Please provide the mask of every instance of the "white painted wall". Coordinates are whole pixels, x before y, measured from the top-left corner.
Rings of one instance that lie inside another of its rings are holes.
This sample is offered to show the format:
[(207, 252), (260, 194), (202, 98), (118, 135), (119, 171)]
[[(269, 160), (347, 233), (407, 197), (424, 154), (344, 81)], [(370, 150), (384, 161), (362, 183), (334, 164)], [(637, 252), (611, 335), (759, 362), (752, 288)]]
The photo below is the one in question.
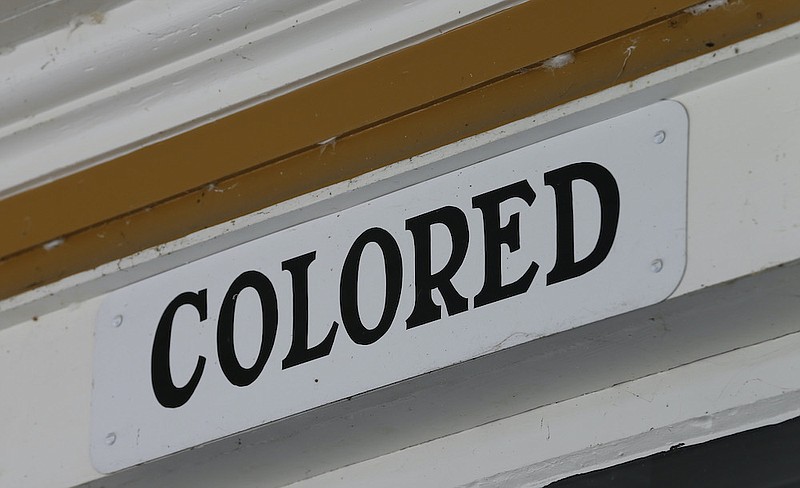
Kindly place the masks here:
[[(214, 240), (223, 226), (171, 244), (167, 249), (186, 251), (161, 260), (153, 250), (123, 261), (128, 271), (100, 281), (101, 269), (0, 304), (0, 397), (0, 487), (74, 486), (96, 480), (91, 486), (159, 486), (220, 486), (220, 476), (236, 477), (236, 486), (278, 486), (311, 477), (297, 486), (475, 486), (537, 486), (552, 479), (668, 448), (676, 442), (695, 442), (797, 415), (800, 357), (797, 330), (800, 314), (796, 307), (798, 267), (788, 266), (781, 272), (768, 271), (735, 285), (714, 285), (800, 258), (800, 96), (800, 24), (737, 45), (709, 56), (656, 73), (625, 87), (618, 87), (493, 132), (458, 143), (350, 182), (366, 191), (384, 191), (412, 170), (466, 151), (511, 134), (541, 137), (664, 98), (679, 100), (689, 110), (690, 123), (688, 268), (675, 298), (658, 307), (551, 339), (564, 351), (580, 346), (581, 355), (548, 361), (547, 349), (539, 350), (535, 367), (549, 381), (538, 384), (521, 357), (498, 356), (380, 392), (252, 434), (241, 447), (235, 439), (103, 480), (88, 460), (93, 321), (105, 290), (129, 279), (140, 269), (168, 267), (193, 252), (202, 254), (247, 237), (247, 230), (286, 226), (313, 197), (304, 197), (240, 220), (238, 236)], [(503, 396), (514, 384), (524, 401)], [(135, 124), (122, 137), (139, 138)], [(687, 313), (682, 320), (655, 320)], [(329, 450), (314, 451), (315, 439)], [(707, 294), (688, 294), (708, 286)], [(342, 184), (331, 191), (346, 194)], [(273, 455), (281, 465), (269, 465)]]

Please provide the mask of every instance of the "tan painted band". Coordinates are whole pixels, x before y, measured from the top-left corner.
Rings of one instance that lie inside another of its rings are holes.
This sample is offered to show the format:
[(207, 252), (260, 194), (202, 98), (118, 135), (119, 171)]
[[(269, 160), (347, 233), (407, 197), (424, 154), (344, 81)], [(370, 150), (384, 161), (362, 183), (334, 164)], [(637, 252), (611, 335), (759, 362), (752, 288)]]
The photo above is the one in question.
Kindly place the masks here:
[[(0, 222), (15, 235), (2, 241), (6, 258), (0, 261), (0, 297), (5, 297), (199, 230), (541, 111), (800, 19), (800, 4), (794, 0), (745, 0), (696, 16), (681, 12), (691, 2), (630, 0), (609, 2), (571, 0), (559, 2), (529, 2), (391, 55), (56, 182), (0, 202)], [(575, 62), (557, 70), (535, 69), (543, 60), (569, 50), (577, 51)], [(65, 234), (65, 243), (47, 252), (40, 243)], [(336, 135), (336, 145), (324, 151), (316, 143)], [(210, 182), (220, 191), (207, 191)], [(635, 41), (637, 50), (627, 50)]]

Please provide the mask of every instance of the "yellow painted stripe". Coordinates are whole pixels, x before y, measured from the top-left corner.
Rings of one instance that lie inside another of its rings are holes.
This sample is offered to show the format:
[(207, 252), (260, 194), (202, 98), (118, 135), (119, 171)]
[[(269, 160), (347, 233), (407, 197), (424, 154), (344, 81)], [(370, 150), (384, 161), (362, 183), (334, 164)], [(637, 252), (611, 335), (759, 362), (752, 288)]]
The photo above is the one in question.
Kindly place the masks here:
[[(690, 2), (664, 1), (573, 2), (529, 2), (310, 86), (43, 187), (0, 202), (0, 217), (5, 229), (28, 229), (25, 237), (4, 239), (2, 251), (10, 256), (0, 261), (0, 297), (11, 295), (256, 210), (538, 112), (800, 19), (800, 3), (795, 0), (745, 0), (696, 16), (681, 12)], [(535, 69), (544, 59), (575, 49), (575, 62), (557, 70)], [(49, 251), (42, 248), (41, 242), (66, 234), (65, 243)], [(336, 144), (323, 149), (317, 142), (336, 136)], [(205, 189), (213, 181), (216, 192)], [(46, 230), (33, 225), (34, 217)]]

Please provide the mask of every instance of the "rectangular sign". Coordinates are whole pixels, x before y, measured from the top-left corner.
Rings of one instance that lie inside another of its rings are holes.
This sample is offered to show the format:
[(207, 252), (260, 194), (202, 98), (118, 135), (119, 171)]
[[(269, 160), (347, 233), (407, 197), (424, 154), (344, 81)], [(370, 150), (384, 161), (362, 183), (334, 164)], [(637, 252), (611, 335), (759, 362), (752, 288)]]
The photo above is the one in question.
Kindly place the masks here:
[(491, 158), (332, 214), (271, 234), (138, 282), (107, 295), (96, 323), (91, 444), (93, 463), (100, 472), (113, 472), (342, 399), (531, 340), (659, 302), (668, 297), (680, 282), (685, 263), (686, 192), (688, 119), (683, 107), (673, 101), (661, 103)]

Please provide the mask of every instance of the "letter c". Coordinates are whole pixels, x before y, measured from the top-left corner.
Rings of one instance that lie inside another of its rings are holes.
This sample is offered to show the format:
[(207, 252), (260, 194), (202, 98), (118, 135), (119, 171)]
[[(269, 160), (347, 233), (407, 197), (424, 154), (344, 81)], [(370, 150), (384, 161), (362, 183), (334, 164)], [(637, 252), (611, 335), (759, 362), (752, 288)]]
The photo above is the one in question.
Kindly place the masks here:
[(204, 356), (199, 356), (194, 373), (186, 385), (179, 387), (174, 384), (170, 369), (170, 361), (171, 333), (175, 314), (181, 306), (188, 305), (197, 309), (201, 322), (207, 319), (207, 290), (203, 289), (196, 293), (190, 292), (185, 292), (177, 296), (166, 308), (159, 321), (154, 338), (151, 361), (151, 375), (153, 390), (157, 400), (163, 406), (167, 408), (176, 408), (185, 404), (194, 392), (201, 378), (206, 360)]

